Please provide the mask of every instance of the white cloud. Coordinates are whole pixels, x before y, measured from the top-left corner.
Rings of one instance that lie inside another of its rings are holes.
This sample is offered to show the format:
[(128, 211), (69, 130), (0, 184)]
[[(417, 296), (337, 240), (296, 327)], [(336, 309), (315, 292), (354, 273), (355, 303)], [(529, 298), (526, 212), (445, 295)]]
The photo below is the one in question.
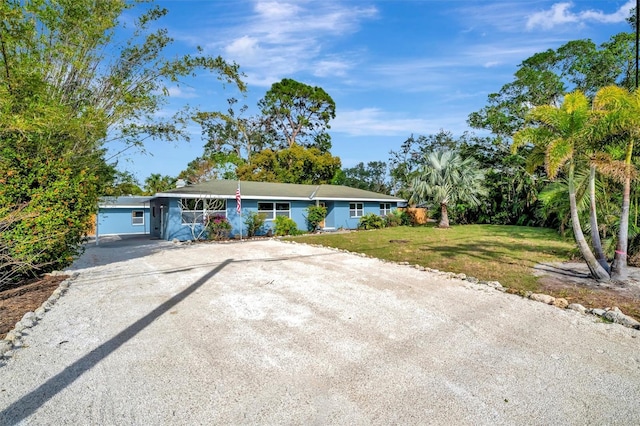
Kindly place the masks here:
[(410, 114), (384, 111), (378, 108), (364, 108), (357, 110), (340, 111), (335, 120), (331, 121), (331, 132), (344, 133), (351, 136), (405, 136), (412, 133), (421, 134), (426, 134), (435, 133), (444, 128), (455, 131), (465, 124), (465, 118), (455, 117), (449, 117), (445, 119), (429, 120), (421, 118), (404, 118)]
[[(343, 52), (339, 55), (332, 52), (332, 45), (344, 37), (357, 31), (364, 20), (376, 18), (378, 11), (374, 7), (358, 4), (328, 0), (323, 2), (260, 0), (256, 0), (247, 16), (231, 27), (226, 27), (223, 33), (213, 29), (202, 31), (200, 43), (213, 51), (224, 50), (226, 59), (232, 60), (242, 65), (244, 72), (256, 83), (267, 86), (280, 79), (301, 72), (306, 72), (319, 77), (342, 76), (353, 66), (353, 61), (346, 59), (352, 52)], [(276, 79), (268, 81), (268, 76)]]
[(581, 25), (588, 22), (611, 23), (618, 23), (623, 22), (629, 15), (629, 10), (635, 6), (635, 1), (630, 0), (613, 13), (608, 14), (599, 10), (588, 10), (580, 12), (573, 12), (574, 3), (568, 2), (563, 2), (552, 5), (550, 9), (532, 14), (527, 18), (526, 28), (530, 30), (537, 27), (544, 29), (550, 29), (556, 26), (571, 24), (576, 24)]
[(171, 86), (167, 88), (169, 96), (175, 98), (188, 99), (200, 97), (199, 96), (194, 88), (188, 87)]

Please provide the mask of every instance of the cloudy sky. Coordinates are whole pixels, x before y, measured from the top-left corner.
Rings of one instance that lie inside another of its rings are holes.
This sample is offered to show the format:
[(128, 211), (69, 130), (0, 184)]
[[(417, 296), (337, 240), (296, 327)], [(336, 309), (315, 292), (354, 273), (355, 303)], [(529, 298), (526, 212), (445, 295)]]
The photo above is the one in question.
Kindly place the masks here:
[[(185, 104), (211, 111), (225, 109), (227, 97), (235, 96), (250, 107), (249, 116), (257, 112), (256, 104), (274, 82), (286, 77), (324, 88), (336, 102), (336, 119), (331, 122), (332, 153), (340, 157), (345, 168), (363, 161), (387, 161), (389, 150), (396, 149), (412, 134), (433, 134), (444, 128), (457, 135), (468, 129), (466, 123), (468, 114), (483, 107), (489, 94), (511, 81), (519, 63), (535, 53), (559, 46), (570, 40), (590, 38), (598, 44), (608, 40), (612, 34), (630, 30), (625, 20), (636, 1), (597, 1), (575, 0), (571, 2), (544, 1), (420, 0), (186, 0), (163, 1), (155, 2), (169, 10), (169, 15), (162, 22), (176, 41), (174, 48), (177, 53), (190, 53), (199, 45), (209, 54), (237, 62), (246, 76), (249, 92), (243, 97), (206, 75), (179, 87), (170, 87), (172, 100), (166, 112)], [(176, 176), (193, 159), (202, 154), (199, 126), (193, 125), (192, 142), (174, 144), (155, 142), (145, 147), (152, 155), (142, 155), (129, 149), (118, 157), (119, 168), (134, 173), (142, 183), (151, 172)], [(112, 154), (122, 148), (114, 144)]]

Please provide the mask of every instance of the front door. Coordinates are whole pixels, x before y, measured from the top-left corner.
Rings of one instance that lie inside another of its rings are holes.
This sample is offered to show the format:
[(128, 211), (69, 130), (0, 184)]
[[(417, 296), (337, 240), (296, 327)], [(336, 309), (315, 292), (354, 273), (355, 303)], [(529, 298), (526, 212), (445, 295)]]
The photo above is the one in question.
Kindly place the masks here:
[[(322, 230), (323, 229), (326, 227), (326, 215), (320, 223), (319, 222), (319, 226)], [(325, 202), (320, 202), (319, 205), (321, 207), (325, 207), (323, 208), (327, 209), (327, 206)]]

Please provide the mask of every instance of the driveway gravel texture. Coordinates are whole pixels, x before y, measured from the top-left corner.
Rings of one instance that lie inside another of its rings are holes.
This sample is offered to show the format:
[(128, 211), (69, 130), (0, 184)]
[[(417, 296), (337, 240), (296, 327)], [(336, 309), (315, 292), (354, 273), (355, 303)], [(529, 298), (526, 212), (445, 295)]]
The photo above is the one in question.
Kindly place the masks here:
[(69, 271), (78, 273), (68, 291), (22, 339), (24, 345), (0, 363), (0, 424), (112, 425), (193, 424), (348, 424), (352, 425), (429, 424), (640, 424), (640, 332), (588, 316), (500, 292), (489, 287), (335, 250), (271, 240), (186, 245), (135, 239), (92, 244)]

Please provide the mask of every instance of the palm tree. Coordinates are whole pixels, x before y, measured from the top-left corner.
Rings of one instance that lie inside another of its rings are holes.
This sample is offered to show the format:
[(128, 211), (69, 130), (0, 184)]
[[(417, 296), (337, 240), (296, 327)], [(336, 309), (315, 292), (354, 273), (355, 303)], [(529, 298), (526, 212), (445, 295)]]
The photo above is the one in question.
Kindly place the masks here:
[(159, 192), (162, 192), (174, 188), (176, 183), (176, 179), (171, 177), (171, 176), (154, 173), (145, 179), (145, 192), (149, 195), (153, 195)]
[(631, 187), (631, 182), (635, 175), (636, 171), (632, 163), (632, 159), (635, 141), (640, 137), (640, 91), (629, 92), (625, 89), (615, 86), (609, 86), (599, 90), (594, 99), (594, 109), (597, 118), (591, 137), (597, 139), (616, 142), (622, 144), (625, 153), (623, 162), (611, 161), (613, 175), (617, 171), (622, 171), (620, 178), (623, 184), (623, 196), (618, 238), (612, 269), (612, 279), (623, 280), (628, 277), (627, 264), (627, 257), (629, 226), (629, 214)]
[[(584, 132), (592, 116), (588, 100), (582, 92), (577, 91), (565, 96), (563, 103), (559, 108), (551, 105), (544, 105), (533, 108), (529, 113), (527, 119), (532, 125), (528, 126), (514, 134), (512, 148), (514, 152), (521, 146), (528, 143), (533, 144), (536, 148), (534, 152), (540, 152), (544, 149), (544, 160), (545, 168), (549, 178), (554, 179), (562, 168), (567, 166), (567, 180), (572, 228), (577, 245), (590, 270), (592, 276), (598, 280), (605, 281), (610, 278), (606, 268), (595, 257), (584, 236), (579, 218), (576, 198), (575, 177), (576, 163), (580, 156), (574, 152), (586, 153)], [(595, 237), (599, 242), (599, 236), (596, 225)]]
[(439, 228), (449, 228), (448, 211), (448, 206), (463, 202), (471, 206), (476, 206), (480, 204), (480, 196), (486, 195), (487, 191), (483, 184), (485, 172), (480, 167), (476, 160), (471, 157), (463, 158), (457, 153), (453, 151), (439, 151), (428, 154), (425, 158), (425, 164), (418, 170), (411, 183), (412, 195), (409, 200), (414, 203), (419, 203), (430, 200), (439, 204), (441, 208), (441, 218)]

